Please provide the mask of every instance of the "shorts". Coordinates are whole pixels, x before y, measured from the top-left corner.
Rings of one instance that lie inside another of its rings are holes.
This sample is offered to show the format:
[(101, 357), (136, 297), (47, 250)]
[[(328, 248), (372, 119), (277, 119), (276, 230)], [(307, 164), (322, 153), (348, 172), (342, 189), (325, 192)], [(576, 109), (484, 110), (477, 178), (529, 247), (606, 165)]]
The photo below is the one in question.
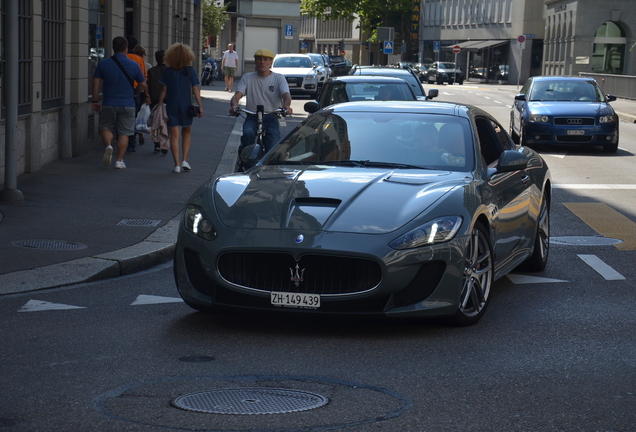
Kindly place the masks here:
[(120, 136), (131, 136), (135, 134), (135, 107), (109, 106), (102, 106), (100, 113), (100, 120), (99, 129), (100, 131), (105, 129), (117, 134)]
[(235, 76), (236, 68), (234, 67), (226, 67), (228, 66), (224, 67), (224, 75), (229, 77), (233, 77)]

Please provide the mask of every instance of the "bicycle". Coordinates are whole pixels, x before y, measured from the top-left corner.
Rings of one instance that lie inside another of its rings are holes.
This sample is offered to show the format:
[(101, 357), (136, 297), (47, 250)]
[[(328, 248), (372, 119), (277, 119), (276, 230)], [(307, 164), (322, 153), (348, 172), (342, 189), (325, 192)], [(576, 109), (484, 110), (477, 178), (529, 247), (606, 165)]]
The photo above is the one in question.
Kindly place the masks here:
[(255, 143), (244, 147), (240, 146), (239, 147), (235, 169), (235, 172), (241, 172), (246, 171), (250, 168), (264, 156), (265, 152), (263, 141), (266, 132), (263, 127), (263, 115), (271, 115), (278, 118), (285, 117), (289, 115), (288, 111), (283, 108), (278, 108), (275, 110), (265, 113), (263, 105), (258, 105), (255, 113), (244, 108), (238, 107), (234, 110), (236, 116), (239, 116), (241, 113), (255, 115), (257, 116), (257, 127)]

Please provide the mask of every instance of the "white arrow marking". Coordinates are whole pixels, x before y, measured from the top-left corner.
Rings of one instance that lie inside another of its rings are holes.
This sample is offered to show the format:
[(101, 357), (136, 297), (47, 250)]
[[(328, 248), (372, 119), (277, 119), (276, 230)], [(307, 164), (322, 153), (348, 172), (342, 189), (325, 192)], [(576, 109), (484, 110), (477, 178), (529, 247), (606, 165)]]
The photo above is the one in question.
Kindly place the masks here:
[(625, 280), (625, 277), (619, 273), (610, 266), (605, 263), (599, 258), (595, 255), (588, 255), (580, 254), (577, 256), (602, 276), (605, 280)]
[(516, 274), (508, 274), (507, 276), (510, 281), (515, 285), (520, 284), (526, 284), (549, 283), (558, 283), (567, 282), (569, 281), (563, 280), (546, 278), (531, 276)]
[(168, 297), (148, 295), (139, 295), (136, 299), (131, 305), (143, 305), (152, 304), (173, 303), (181, 303), (183, 299), (175, 297)]
[(63, 304), (53, 303), (44, 301), (34, 300), (30, 300), (17, 312), (31, 312), (49, 310), (61, 310), (78, 309), (82, 309), (86, 307), (75, 306)]

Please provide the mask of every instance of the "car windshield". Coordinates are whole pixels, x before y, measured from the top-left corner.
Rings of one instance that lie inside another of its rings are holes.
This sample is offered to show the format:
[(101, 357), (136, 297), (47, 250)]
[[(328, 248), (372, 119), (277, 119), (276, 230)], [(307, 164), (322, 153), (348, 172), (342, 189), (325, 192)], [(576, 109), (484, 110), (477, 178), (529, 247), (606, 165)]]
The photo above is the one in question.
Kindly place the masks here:
[(367, 75), (390, 76), (400, 78), (404, 80), (410, 85), (416, 96), (425, 96), (424, 91), (418, 78), (417, 78), (412, 74), (407, 71), (399, 69), (393, 69), (365, 68), (360, 68), (358, 74)]
[(439, 63), (439, 68), (442, 69), (455, 69), (456, 67), (455, 63), (450, 62), (447, 62), (443, 63)]
[(532, 88), (528, 100), (533, 101), (588, 101), (598, 102), (604, 100), (604, 97), (596, 85), (590, 82), (556, 81), (551, 81), (547, 82), (536, 82)]
[(399, 83), (358, 83), (336, 82), (331, 86), (331, 92), (327, 101), (327, 105), (353, 101), (393, 100), (416, 100), (415, 96), (406, 82)]
[(308, 68), (312, 67), (312, 63), (308, 57), (279, 57), (274, 60), (272, 67), (285, 68)]
[(473, 142), (470, 124), (467, 119), (448, 115), (421, 114), (402, 112), (347, 112), (337, 113), (327, 111), (313, 115), (296, 128), (268, 154), (263, 161), (264, 165), (308, 165), (326, 165), (429, 169), (459, 171), (471, 171), (473, 166)]

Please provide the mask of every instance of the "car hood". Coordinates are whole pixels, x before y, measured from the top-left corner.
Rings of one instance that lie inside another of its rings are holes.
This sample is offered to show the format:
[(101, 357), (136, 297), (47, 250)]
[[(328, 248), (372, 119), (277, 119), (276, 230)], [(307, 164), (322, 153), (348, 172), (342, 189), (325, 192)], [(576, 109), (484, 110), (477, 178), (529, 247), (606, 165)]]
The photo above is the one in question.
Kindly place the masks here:
[(339, 232), (378, 234), (390, 232), (399, 228), (426, 210), (451, 190), (465, 183), (467, 174), (446, 171), (400, 170), (322, 166), (321, 165), (300, 168), (287, 166), (270, 166), (258, 167), (245, 174), (232, 174), (220, 177), (214, 182), (213, 193), (215, 210), (222, 224), (236, 229), (303, 229)]
[(552, 116), (590, 116), (614, 114), (613, 108), (608, 104), (604, 102), (587, 102), (583, 101), (571, 102), (564, 101), (560, 102), (538, 101), (536, 102), (528, 102), (528, 109), (531, 113)]
[(271, 68), (271, 71), (284, 75), (306, 75), (314, 73), (316, 73), (314, 68), (313, 67), (307, 68), (303, 68), (295, 67), (293, 68)]

